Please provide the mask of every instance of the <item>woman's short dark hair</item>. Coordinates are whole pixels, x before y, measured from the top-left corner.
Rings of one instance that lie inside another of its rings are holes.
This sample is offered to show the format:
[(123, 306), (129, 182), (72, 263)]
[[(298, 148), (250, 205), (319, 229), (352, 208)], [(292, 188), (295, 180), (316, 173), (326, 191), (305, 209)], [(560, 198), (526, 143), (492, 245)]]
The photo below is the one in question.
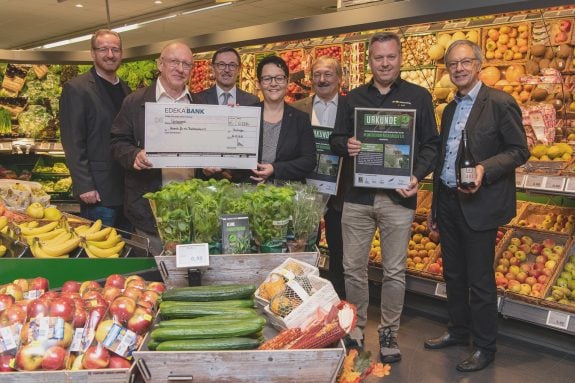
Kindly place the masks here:
[(280, 68), (284, 73), (285, 76), (289, 77), (289, 69), (285, 61), (281, 57), (274, 55), (270, 55), (265, 57), (258, 63), (257, 70), (257, 75), (258, 81), (261, 81), (263, 67), (268, 64), (273, 64)]

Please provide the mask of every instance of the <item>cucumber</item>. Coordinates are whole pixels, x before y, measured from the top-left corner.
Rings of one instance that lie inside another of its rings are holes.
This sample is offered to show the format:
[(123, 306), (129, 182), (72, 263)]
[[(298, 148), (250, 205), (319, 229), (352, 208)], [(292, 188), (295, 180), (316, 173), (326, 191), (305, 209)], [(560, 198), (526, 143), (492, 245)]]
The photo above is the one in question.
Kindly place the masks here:
[(203, 302), (212, 301), (219, 301), (250, 298), (254, 293), (256, 289), (256, 285), (236, 284), (230, 285), (206, 286), (198, 286), (167, 289), (162, 295), (162, 301), (199, 301)]
[(246, 316), (241, 316), (244, 314), (236, 315), (211, 315), (188, 319), (181, 319), (163, 320), (158, 323), (158, 327), (192, 327), (197, 325), (210, 324), (215, 326), (218, 325), (224, 325), (244, 320), (248, 321), (261, 322), (265, 325), (265, 319), (259, 315), (250, 313)]
[(186, 302), (168, 301), (160, 303), (160, 312), (163, 317), (170, 318), (192, 318), (200, 316), (225, 314), (232, 315), (237, 312), (240, 315), (245, 315), (248, 313), (255, 313), (253, 300), (229, 300), (231, 301), (208, 302)]
[(147, 345), (148, 349), (152, 351), (156, 350), (160, 342), (156, 341), (157, 340), (150, 339)]
[(203, 324), (192, 327), (160, 327), (153, 330), (150, 335), (153, 340), (160, 341), (172, 340), (193, 339), (227, 338), (227, 337), (244, 336), (258, 332), (263, 329), (264, 325), (259, 320), (258, 322), (246, 320), (219, 326), (214, 326), (210, 324)]
[(174, 340), (161, 342), (156, 349), (158, 351), (193, 351), (216, 350), (232, 350), (255, 349), (261, 344), (260, 340), (256, 339), (241, 337), (230, 337), (228, 338), (206, 339), (180, 340)]

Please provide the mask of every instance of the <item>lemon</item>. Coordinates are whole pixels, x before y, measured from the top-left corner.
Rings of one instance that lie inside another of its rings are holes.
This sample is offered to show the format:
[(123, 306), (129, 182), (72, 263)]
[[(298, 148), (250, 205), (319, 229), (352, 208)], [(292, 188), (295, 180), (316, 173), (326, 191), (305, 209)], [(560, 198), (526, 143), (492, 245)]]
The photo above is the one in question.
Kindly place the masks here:
[(31, 204), (26, 208), (26, 214), (31, 217), (37, 219), (42, 219), (44, 216), (44, 207), (40, 204), (41, 203), (35, 202)]
[(51, 206), (44, 209), (44, 219), (51, 220), (58, 220), (60, 219), (62, 215), (60, 211), (55, 207), (53, 207)]

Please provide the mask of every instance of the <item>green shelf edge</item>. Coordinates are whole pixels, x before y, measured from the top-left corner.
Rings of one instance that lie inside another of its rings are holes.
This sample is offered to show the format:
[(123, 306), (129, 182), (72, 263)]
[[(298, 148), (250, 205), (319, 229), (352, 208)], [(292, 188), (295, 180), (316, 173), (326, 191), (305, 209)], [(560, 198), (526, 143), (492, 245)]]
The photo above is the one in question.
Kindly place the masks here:
[(50, 288), (59, 288), (66, 280), (75, 280), (79, 281), (105, 279), (109, 274), (128, 274), (157, 269), (155, 261), (153, 257), (147, 258), (92, 259), (86, 258), (64, 259), (9, 258), (0, 259), (0, 284), (11, 283), (14, 279), (21, 278), (34, 278), (40, 276), (47, 278), (50, 282)]

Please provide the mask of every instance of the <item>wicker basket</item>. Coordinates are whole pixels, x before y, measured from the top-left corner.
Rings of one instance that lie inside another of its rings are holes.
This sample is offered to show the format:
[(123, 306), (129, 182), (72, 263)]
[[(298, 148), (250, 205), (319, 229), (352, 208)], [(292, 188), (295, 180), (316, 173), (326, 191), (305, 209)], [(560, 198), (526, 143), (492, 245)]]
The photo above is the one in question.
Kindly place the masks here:
[[(553, 295), (554, 287), (557, 286), (557, 281), (561, 276), (562, 272), (566, 271), (565, 268), (568, 263), (574, 264), (569, 259), (575, 257), (575, 246), (571, 245), (567, 252), (567, 256), (563, 258), (562, 262), (558, 265), (546, 291), (544, 298), (541, 303), (543, 305), (557, 310), (570, 312), (575, 314), (575, 296), (571, 292), (571, 298), (568, 298), (571, 304), (565, 304), (557, 302), (556, 300), (552, 301), (547, 299)], [(575, 290), (570, 289), (571, 291), (575, 291)], [(575, 274), (572, 271), (571, 274)]]
[[(546, 232), (569, 235), (573, 234), (575, 227), (575, 209), (532, 203), (528, 203), (520, 214), (517, 216), (515, 225), (519, 227), (525, 227)], [(563, 229), (559, 230), (554, 230), (553, 225), (560, 220), (563, 222)], [(548, 219), (551, 219), (551, 226), (545, 226)], [(572, 220), (571, 225), (567, 225), (570, 219)]]

